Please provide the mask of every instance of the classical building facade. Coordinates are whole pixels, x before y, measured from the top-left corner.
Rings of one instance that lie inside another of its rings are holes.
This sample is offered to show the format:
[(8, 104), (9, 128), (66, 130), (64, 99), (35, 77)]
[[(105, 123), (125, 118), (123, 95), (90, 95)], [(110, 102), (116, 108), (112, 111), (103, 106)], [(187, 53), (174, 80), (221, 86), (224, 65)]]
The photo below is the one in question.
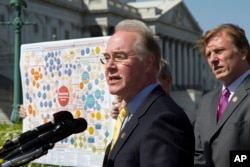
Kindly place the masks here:
[[(204, 58), (200, 56), (197, 51), (193, 49), (194, 43), (203, 33), (201, 28), (185, 4), (182, 0), (163, 0), (147, 2), (134, 2), (134, 0), (31, 0), (27, 1), (27, 7), (22, 7), (22, 18), (23, 22), (28, 23), (22, 26), (22, 44), (56, 40), (72, 39), (101, 36), (107, 36), (113, 33), (115, 25), (120, 21), (124, 19), (136, 19), (143, 20), (149, 26), (152, 31), (158, 38), (162, 49), (163, 57), (170, 62), (173, 75), (173, 83), (171, 95), (185, 108), (192, 110), (196, 109), (200, 95), (204, 92), (213, 88), (218, 84), (212, 76)], [(13, 80), (14, 44), (14, 30), (12, 25), (6, 25), (2, 24), (0, 27), (0, 76), (6, 80), (2, 87), (8, 87)], [(0, 0), (0, 22), (4, 23), (12, 21), (15, 16), (15, 10), (9, 4), (10, 0)]]

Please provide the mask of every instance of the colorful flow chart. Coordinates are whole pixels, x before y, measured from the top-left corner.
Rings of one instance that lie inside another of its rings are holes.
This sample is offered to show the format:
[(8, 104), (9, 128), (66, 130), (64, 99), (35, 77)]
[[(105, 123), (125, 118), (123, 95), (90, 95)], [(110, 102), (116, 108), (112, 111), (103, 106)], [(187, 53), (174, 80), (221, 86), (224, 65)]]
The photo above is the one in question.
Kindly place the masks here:
[(100, 55), (105, 51), (106, 43), (109, 37), (99, 37), (95, 38), (91, 38), (70, 40), (25, 44), (21, 46), (21, 59), (20, 64), (23, 93), (23, 100), (24, 104), (27, 109), (28, 115), (23, 122), (23, 130), (26, 131), (51, 121), (55, 112), (64, 111), (70, 111), (74, 118), (84, 118), (88, 123), (87, 129), (81, 133), (72, 135), (58, 142), (52, 150), (45, 156), (44, 156), (35, 161), (41, 163), (45, 163), (58, 165), (85, 166), (100, 166), (104, 153), (105, 148), (111, 139), (111, 133), (113, 129), (113, 121), (110, 115), (111, 102), (113, 98), (109, 93), (104, 74), (104, 66), (100, 61)]

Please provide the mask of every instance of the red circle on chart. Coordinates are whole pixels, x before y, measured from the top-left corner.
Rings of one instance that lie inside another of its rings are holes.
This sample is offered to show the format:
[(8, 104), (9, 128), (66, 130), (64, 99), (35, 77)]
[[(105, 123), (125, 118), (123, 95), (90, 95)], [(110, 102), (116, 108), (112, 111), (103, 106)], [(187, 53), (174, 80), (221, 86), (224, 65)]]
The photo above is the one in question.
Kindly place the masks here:
[(63, 106), (67, 105), (69, 101), (69, 92), (67, 87), (63, 86), (59, 88), (58, 95), (58, 100), (60, 105)]

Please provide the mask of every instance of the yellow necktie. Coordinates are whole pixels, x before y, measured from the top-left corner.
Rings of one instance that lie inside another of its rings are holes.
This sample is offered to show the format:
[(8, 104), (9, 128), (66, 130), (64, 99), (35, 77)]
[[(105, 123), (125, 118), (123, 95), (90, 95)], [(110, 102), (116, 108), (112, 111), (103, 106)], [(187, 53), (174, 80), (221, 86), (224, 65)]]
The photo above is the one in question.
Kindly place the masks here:
[(116, 121), (114, 130), (112, 142), (111, 149), (111, 151), (113, 147), (117, 140), (122, 127), (122, 125), (129, 112), (127, 108), (128, 107), (124, 107), (120, 112)]

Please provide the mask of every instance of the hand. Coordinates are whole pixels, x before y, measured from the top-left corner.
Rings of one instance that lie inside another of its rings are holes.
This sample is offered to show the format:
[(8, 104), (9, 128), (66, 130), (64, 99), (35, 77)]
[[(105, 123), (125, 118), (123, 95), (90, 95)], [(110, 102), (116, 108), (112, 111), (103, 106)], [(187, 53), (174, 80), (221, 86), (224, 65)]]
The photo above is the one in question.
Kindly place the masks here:
[(25, 118), (27, 116), (27, 112), (25, 107), (23, 106), (25, 105), (20, 105), (19, 114), (19, 115), (21, 118)]
[(117, 118), (119, 114), (119, 106), (121, 102), (114, 102), (113, 101), (112, 106), (111, 114), (110, 114), (113, 119), (117, 119)]
[(117, 98), (117, 101), (112, 102), (112, 107), (111, 114), (110, 114), (113, 119), (117, 119), (118, 116), (121, 109), (125, 106), (126, 106), (126, 102), (120, 98)]

